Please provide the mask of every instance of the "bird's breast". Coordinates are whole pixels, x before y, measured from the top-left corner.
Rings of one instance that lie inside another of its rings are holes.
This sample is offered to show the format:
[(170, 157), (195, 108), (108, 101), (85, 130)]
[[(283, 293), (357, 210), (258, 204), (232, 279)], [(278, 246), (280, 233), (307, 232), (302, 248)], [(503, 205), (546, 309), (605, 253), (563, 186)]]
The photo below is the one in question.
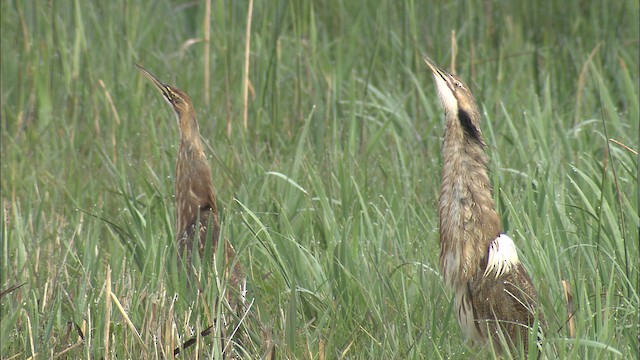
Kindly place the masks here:
[(469, 281), (479, 272), (483, 271), (482, 264), (486, 257), (489, 243), (500, 233), (500, 222), (494, 207), (491, 189), (486, 171), (480, 171), (471, 159), (462, 156), (458, 156), (453, 159), (445, 159), (439, 203), (440, 227), (440, 241), (441, 247), (440, 262), (445, 282), (449, 287), (454, 288)]

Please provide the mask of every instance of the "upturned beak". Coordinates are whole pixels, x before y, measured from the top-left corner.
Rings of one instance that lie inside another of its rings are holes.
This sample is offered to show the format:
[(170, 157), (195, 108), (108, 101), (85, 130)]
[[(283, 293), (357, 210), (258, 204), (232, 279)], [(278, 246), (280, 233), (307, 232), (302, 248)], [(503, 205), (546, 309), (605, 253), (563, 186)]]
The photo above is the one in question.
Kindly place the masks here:
[(450, 85), (450, 77), (449, 73), (443, 70), (432, 60), (427, 56), (425, 56), (424, 59), (434, 76), (440, 77), (448, 85)]
[(170, 100), (170, 96), (168, 90), (168, 85), (165, 84), (160, 81), (153, 75), (147, 70), (138, 64), (134, 64), (155, 86), (161, 93), (166, 100), (171, 104)]

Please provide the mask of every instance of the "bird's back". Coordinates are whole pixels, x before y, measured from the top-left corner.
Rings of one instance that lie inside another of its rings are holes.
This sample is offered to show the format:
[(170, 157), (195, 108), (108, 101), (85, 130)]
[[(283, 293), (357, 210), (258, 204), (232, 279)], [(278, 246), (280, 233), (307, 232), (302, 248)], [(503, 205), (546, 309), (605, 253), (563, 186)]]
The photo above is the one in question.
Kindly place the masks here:
[(538, 316), (540, 329), (546, 326), (544, 315), (536, 310), (538, 302), (537, 292), (521, 262), (514, 269), (497, 277), (480, 275), (471, 288), (473, 307), (476, 313), (477, 320), (481, 326), (487, 326), (488, 330), (483, 329), (493, 340), (494, 346), (499, 346), (501, 342), (499, 337), (501, 332), (504, 336), (511, 349), (516, 349), (519, 343), (523, 345), (524, 353), (528, 354), (528, 337), (537, 316)]

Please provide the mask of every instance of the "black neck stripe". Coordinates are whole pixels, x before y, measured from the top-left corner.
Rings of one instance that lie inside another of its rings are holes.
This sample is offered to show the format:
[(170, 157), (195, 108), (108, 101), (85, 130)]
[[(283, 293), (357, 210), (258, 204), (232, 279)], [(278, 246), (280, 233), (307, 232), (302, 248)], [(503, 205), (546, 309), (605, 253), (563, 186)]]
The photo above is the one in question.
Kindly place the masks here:
[(458, 112), (458, 117), (466, 135), (471, 138), (481, 143), (481, 136), (479, 130), (472, 122), (469, 115), (466, 111), (459, 109)]

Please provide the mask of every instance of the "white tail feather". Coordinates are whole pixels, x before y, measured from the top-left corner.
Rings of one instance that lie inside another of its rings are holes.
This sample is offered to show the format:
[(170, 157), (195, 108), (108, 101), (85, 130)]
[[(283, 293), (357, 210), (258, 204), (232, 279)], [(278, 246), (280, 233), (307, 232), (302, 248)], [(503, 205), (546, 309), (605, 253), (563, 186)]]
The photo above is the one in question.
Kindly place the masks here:
[(495, 278), (507, 273), (515, 266), (519, 263), (516, 246), (511, 238), (505, 234), (501, 234), (494, 240), (490, 243), (488, 255), (487, 264), (484, 274), (485, 277), (495, 271)]

